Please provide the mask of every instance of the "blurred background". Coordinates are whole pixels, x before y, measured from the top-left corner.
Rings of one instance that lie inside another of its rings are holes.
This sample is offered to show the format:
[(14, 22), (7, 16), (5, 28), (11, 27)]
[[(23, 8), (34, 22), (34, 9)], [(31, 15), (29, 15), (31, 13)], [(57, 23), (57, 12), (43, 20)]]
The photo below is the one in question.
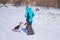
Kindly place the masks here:
[[(34, 6), (42, 6), (51, 7), (55, 7), (60, 8), (60, 0), (29, 0), (32, 2), (30, 4)], [(5, 4), (3, 5), (8, 4), (14, 4), (15, 6), (19, 5), (18, 6), (22, 5), (26, 5), (26, 0), (0, 0), (0, 4)]]
[(24, 16), (26, 12), (25, 13), (26, 9), (26, 1), (28, 0), (0, 0), (0, 40), (60, 40), (60, 0), (30, 0), (31, 2), (30, 1), (31, 7), (35, 15), (35, 17), (33, 19), (32, 27), (35, 33), (34, 35), (28, 36), (25, 31), (26, 31), (25, 27), (26, 29), (26, 25), (22, 25), (22, 29), (21, 32), (13, 32), (12, 29), (18, 25), (19, 25), (20, 22), (24, 22), (25, 23), (26, 22), (26, 18)]

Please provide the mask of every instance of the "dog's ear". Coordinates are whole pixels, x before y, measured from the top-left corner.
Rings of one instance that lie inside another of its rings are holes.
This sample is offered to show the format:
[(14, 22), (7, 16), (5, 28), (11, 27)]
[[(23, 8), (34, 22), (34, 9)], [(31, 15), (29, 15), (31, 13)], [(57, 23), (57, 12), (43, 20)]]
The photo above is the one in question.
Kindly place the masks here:
[(20, 23), (21, 25), (21, 22)]
[(20, 25), (24, 23), (22, 22), (20, 22)]

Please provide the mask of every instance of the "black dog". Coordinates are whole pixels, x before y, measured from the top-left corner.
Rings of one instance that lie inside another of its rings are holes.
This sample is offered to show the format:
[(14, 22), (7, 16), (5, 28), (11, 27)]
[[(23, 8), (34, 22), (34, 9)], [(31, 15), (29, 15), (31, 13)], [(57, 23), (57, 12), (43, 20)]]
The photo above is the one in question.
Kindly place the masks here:
[(22, 26), (23, 22), (19, 22), (21, 23), (18, 25), (13, 29), (11, 30), (14, 31), (20, 31)]
[(11, 30), (13, 31), (18, 31), (20, 26), (18, 25), (13, 29)]

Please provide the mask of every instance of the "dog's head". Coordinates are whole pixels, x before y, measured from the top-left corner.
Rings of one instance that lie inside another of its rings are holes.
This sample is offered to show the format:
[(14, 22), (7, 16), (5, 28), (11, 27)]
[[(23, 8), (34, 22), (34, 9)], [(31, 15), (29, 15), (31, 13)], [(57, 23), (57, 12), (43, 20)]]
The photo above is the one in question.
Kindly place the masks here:
[(20, 22), (20, 25), (24, 24), (22, 23), (24, 22)]
[(27, 25), (27, 23), (22, 22), (21, 21), (19, 25), (21, 26), (24, 25)]

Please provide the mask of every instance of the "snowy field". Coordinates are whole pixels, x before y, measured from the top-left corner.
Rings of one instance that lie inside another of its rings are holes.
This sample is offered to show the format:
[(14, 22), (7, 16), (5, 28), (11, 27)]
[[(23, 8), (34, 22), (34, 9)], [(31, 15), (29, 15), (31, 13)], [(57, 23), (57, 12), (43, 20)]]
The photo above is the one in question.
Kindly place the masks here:
[[(24, 18), (25, 10), (25, 5), (23, 8), (22, 6), (17, 8), (17, 7), (12, 6), (8, 6), (8, 8), (4, 7), (1, 7), (0, 10), (0, 40), (60, 40), (60, 9), (51, 8), (47, 9), (46, 7), (34, 7), (33, 5), (32, 10), (34, 11), (35, 15), (33, 22), (33, 25), (32, 26), (34, 30), (35, 34), (33, 35), (27, 35), (25, 31), (23, 30), (25, 27), (25, 25), (22, 26), (22, 28), (21, 32), (12, 32), (12, 30), (15, 26), (19, 24), (20, 20), (21, 22), (25, 22), (25, 16)], [(39, 8), (41, 10), (39, 11), (35, 11), (36, 8)]]

